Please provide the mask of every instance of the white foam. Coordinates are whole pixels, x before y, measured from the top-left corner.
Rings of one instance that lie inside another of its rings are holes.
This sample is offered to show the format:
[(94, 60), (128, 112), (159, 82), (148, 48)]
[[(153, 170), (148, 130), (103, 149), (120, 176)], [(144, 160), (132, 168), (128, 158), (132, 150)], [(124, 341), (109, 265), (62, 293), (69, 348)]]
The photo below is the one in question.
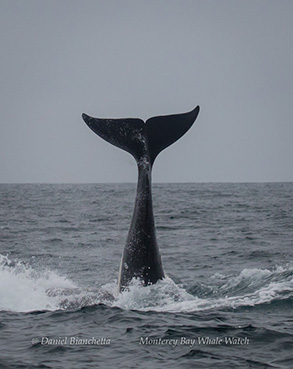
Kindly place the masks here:
[(21, 262), (14, 263), (6, 256), (0, 255), (0, 310), (8, 310), (21, 312), (25, 312), (37, 310), (55, 310), (59, 308), (60, 302), (60, 297), (50, 295), (49, 291), (58, 288), (74, 288), (76, 287), (73, 282), (64, 277), (59, 276), (55, 271), (43, 271), (39, 273), (29, 266)]
[[(175, 284), (171, 278), (167, 277), (153, 285), (142, 287), (140, 281), (134, 279), (128, 289), (119, 294), (116, 282), (108, 283), (97, 290), (80, 288), (68, 278), (61, 276), (54, 271), (47, 270), (37, 271), (22, 262), (13, 262), (6, 256), (0, 255), (0, 310), (23, 312), (42, 310), (75, 309), (96, 304), (101, 302), (110, 306), (114, 306), (127, 310), (153, 311), (164, 312), (195, 312), (212, 309), (233, 308), (244, 306), (253, 306), (278, 300), (286, 299), (293, 296), (293, 265), (280, 266), (272, 270), (255, 268), (251, 269), (244, 269), (237, 275), (221, 275), (216, 282), (221, 281), (221, 287), (217, 286), (220, 296), (214, 297), (201, 298), (191, 295), (182, 287)], [(215, 282), (218, 276), (214, 274), (209, 281)], [(215, 286), (207, 286), (206, 287), (214, 290)], [(229, 291), (230, 296), (225, 292)]]
[[(278, 267), (273, 270), (253, 268), (254, 269), (245, 269), (238, 275), (233, 277), (229, 276), (225, 278), (221, 275), (222, 279), (228, 279), (228, 282), (222, 286), (224, 290), (228, 288), (235, 287), (234, 296), (229, 296), (214, 298), (199, 298), (188, 293), (182, 288), (176, 285), (170, 278), (166, 278), (156, 284), (142, 288), (138, 281), (133, 281), (128, 290), (119, 295), (113, 305), (125, 309), (133, 309), (145, 311), (172, 312), (196, 312), (205, 310), (227, 308), (237, 308), (243, 306), (253, 306), (279, 300), (286, 299), (293, 296), (293, 282), (292, 273), (287, 278), (277, 281), (273, 281), (284, 272), (292, 271), (292, 265), (285, 267)], [(250, 287), (254, 287), (253, 291), (242, 294), (241, 291), (237, 291), (237, 287), (244, 283), (244, 284)]]
[(144, 287), (142, 287), (141, 282), (136, 279), (133, 280), (128, 289), (118, 295), (113, 305), (127, 310), (149, 310), (166, 309), (175, 302), (185, 302), (190, 300), (194, 300), (194, 297), (178, 286), (168, 276), (162, 280), (159, 280), (156, 284)]

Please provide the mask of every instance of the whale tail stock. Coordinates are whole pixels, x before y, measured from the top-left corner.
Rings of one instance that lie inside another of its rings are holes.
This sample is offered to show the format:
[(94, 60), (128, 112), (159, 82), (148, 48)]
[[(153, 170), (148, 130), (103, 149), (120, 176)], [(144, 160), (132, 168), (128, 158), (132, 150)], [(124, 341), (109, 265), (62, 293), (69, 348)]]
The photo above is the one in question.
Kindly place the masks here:
[(160, 152), (175, 142), (185, 134), (190, 128), (196, 119), (199, 112), (199, 105), (191, 111), (186, 113), (162, 116), (158, 116), (150, 118), (145, 122), (140, 119), (129, 118), (115, 119), (106, 119), (94, 118), (82, 113), (82, 117), (87, 125), (98, 135), (110, 143), (132, 154), (136, 160), (138, 162), (147, 156), (150, 160), (150, 164), (153, 165), (155, 159)]

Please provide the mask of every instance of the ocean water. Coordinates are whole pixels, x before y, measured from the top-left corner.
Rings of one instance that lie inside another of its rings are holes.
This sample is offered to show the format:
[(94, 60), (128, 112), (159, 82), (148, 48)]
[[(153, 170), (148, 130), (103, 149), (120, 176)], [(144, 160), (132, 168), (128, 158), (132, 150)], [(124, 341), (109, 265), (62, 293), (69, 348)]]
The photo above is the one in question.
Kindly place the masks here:
[(293, 368), (293, 183), (266, 183), (262, 184), (153, 184), (154, 209), (157, 233), (166, 278), (155, 285), (143, 287), (135, 280), (128, 291), (118, 294), (117, 289), (118, 268), (133, 210), (135, 194), (135, 184), (82, 184), (78, 185), (28, 184), (0, 184), (0, 368), (210, 368)]

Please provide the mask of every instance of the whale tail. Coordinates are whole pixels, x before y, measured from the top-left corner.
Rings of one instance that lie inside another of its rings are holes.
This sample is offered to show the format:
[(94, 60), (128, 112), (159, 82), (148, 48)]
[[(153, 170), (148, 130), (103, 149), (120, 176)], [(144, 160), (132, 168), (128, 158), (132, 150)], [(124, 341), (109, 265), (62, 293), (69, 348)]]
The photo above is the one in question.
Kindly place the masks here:
[(84, 114), (82, 116), (87, 125), (97, 134), (110, 143), (132, 154), (138, 163), (139, 168), (138, 172), (137, 193), (131, 224), (122, 257), (119, 275), (119, 291), (122, 291), (130, 282), (134, 277), (139, 279), (144, 282), (144, 285), (153, 284), (164, 277), (164, 273), (161, 261), (159, 250), (156, 239), (154, 218), (153, 214), (150, 170), (158, 154), (185, 134), (193, 124), (199, 112), (198, 105), (195, 109), (187, 113), (173, 115), (152, 117), (145, 122), (139, 119), (125, 118), (127, 119), (102, 119), (94, 118)]
[(82, 113), (82, 117), (88, 126), (98, 135), (110, 143), (132, 154), (136, 160), (138, 162), (147, 155), (149, 157), (151, 165), (154, 163), (155, 159), (160, 152), (175, 142), (185, 134), (190, 128), (198, 116), (199, 110), (199, 105), (193, 110), (186, 113), (162, 116), (158, 116), (150, 118), (145, 122), (140, 119), (129, 118), (115, 119), (106, 119), (94, 118)]

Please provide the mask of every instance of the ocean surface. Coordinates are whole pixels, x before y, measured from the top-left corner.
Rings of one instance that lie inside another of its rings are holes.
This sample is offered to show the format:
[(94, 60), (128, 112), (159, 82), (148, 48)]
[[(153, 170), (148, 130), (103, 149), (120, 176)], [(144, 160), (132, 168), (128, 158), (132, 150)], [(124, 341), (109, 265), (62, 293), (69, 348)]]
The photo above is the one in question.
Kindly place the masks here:
[(135, 280), (128, 291), (117, 294), (117, 279), (120, 260), (132, 214), (136, 188), (135, 184), (0, 184), (0, 368), (148, 368), (293, 368), (293, 183), (264, 183), (260, 184), (153, 184), (153, 197), (157, 236), (166, 278), (155, 285), (143, 287)]

